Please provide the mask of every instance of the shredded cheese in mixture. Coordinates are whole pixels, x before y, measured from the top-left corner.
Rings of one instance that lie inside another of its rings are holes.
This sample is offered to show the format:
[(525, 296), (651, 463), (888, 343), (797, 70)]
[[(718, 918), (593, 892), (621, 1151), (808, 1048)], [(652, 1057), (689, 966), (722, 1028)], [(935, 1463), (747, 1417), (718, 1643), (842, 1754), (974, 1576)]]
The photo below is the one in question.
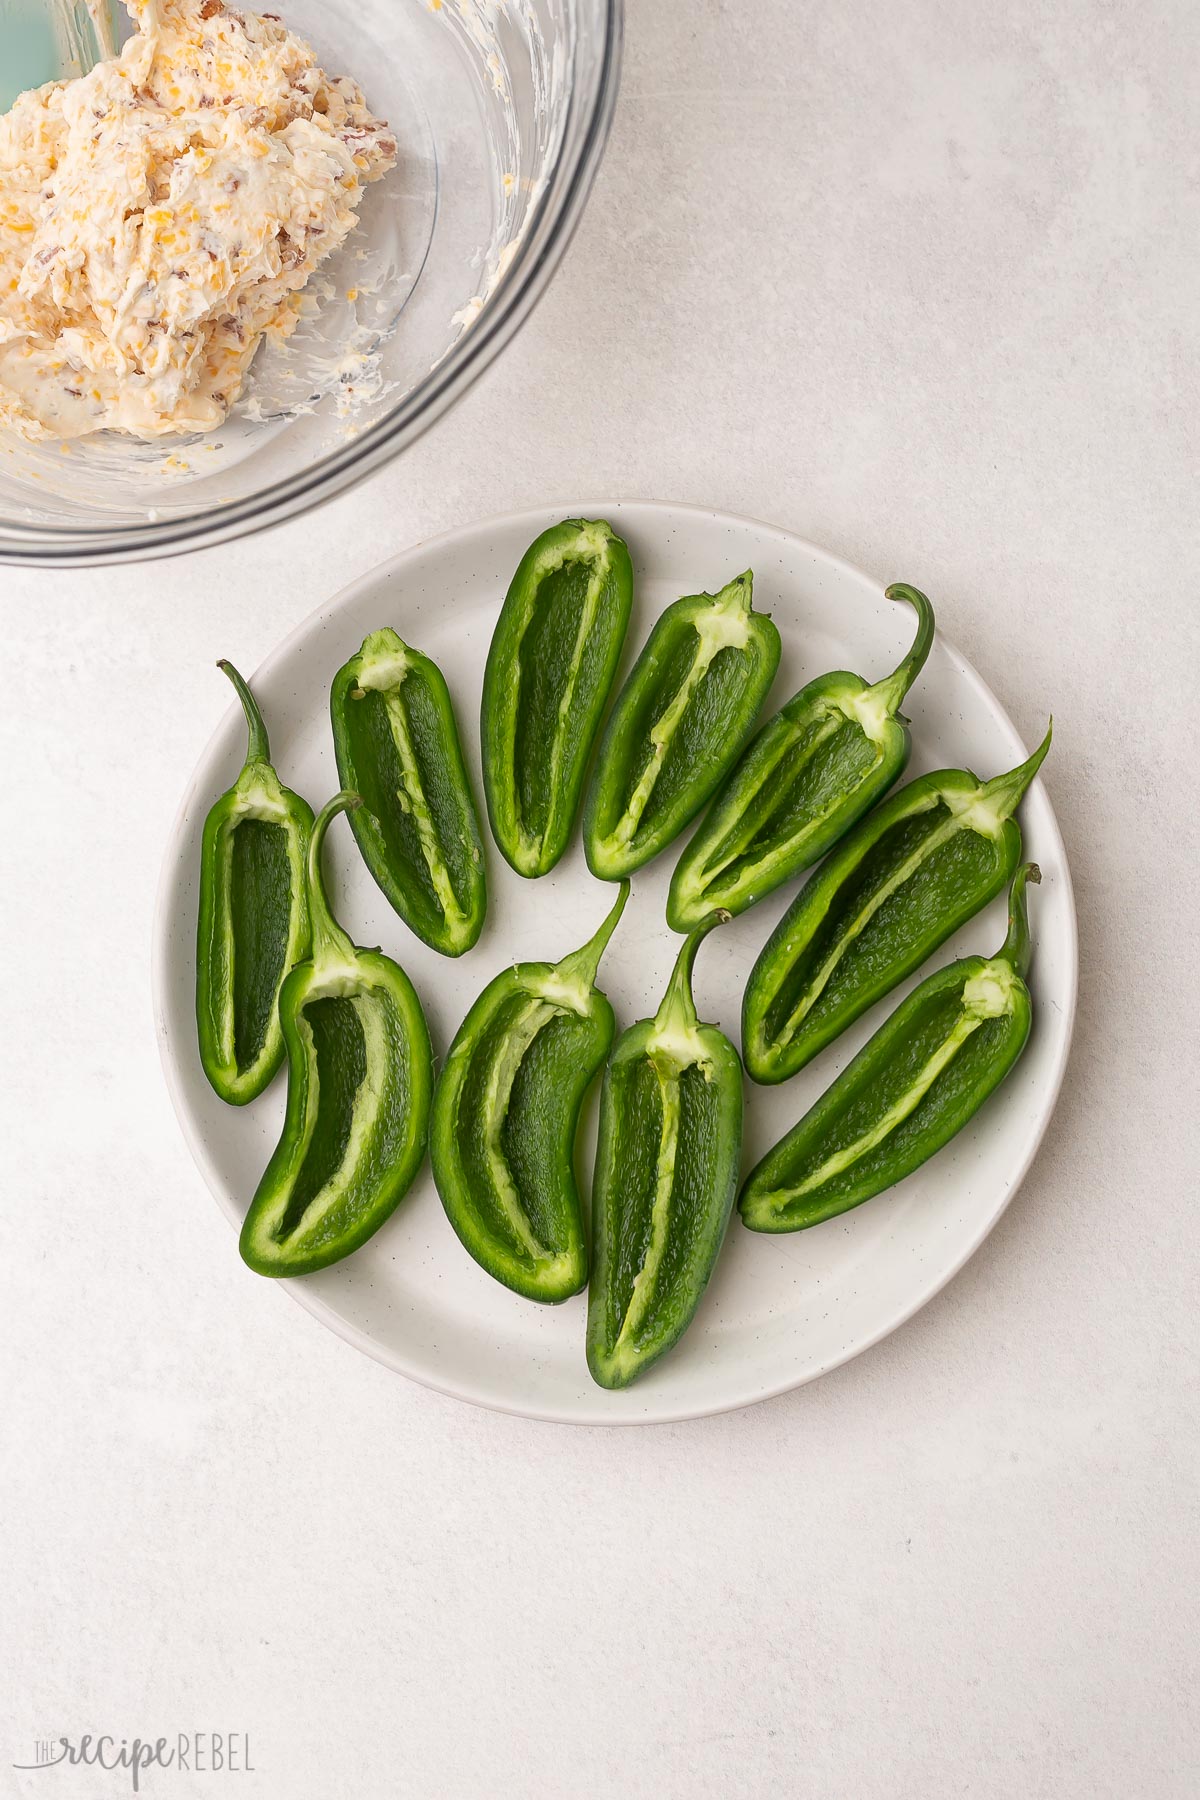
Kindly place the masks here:
[(81, 78), (28, 91), (0, 119), (0, 421), (30, 439), (69, 438), (108, 428), (147, 438), (212, 429), (226, 418), (264, 334), (286, 337), (297, 320), (301, 291), (312, 272), (341, 245), (355, 224), (361, 188), (394, 166), (397, 145), (385, 122), (373, 117), (356, 82), (320, 70), (310, 47), (271, 15), (235, 12), (215, 0), (126, 0), (138, 30), (119, 54)]

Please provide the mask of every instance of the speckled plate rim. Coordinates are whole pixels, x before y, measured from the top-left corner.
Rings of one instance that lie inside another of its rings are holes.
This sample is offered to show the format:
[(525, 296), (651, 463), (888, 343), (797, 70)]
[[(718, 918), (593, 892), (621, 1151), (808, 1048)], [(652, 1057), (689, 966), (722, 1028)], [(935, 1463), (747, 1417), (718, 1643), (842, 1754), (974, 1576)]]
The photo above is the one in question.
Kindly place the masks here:
[[(330, 1330), (371, 1359), (433, 1391), (495, 1412), (551, 1423), (604, 1427), (679, 1423), (742, 1409), (794, 1390), (862, 1355), (903, 1326), (952, 1281), (991, 1233), (1011, 1203), (1034, 1160), (1058, 1101), (1070, 1054), (1078, 993), (1078, 922), (1066, 849), (1050, 799), (1039, 781), (1045, 810), (1045, 828), (1053, 840), (1067, 928), (1067, 958), (1056, 1003), (1060, 1011), (1057, 1045), (1038, 1116), (995, 1206), (983, 1216), (960, 1254), (914, 1290), (876, 1325), (827, 1361), (800, 1363), (783, 1379), (712, 1401), (605, 1417), (568, 1408), (509, 1403), (482, 1388), (440, 1380), (428, 1368), (383, 1345), (306, 1288), (300, 1279), (274, 1283)], [(307, 637), (318, 622), (354, 603), (363, 592), (398, 573), (413, 559), (460, 548), (475, 538), (487, 539), (501, 529), (523, 527), (531, 538), (544, 528), (548, 512), (560, 517), (612, 517), (633, 512), (657, 516), (665, 527), (680, 515), (692, 515), (714, 524), (750, 530), (808, 555), (840, 576), (875, 582), (857, 566), (786, 528), (749, 516), (679, 501), (607, 500), (565, 502), (494, 515), (414, 543), (358, 577), (304, 617), (261, 663), (251, 680), (262, 680)], [(173, 821), (160, 871), (152, 924), (152, 1003), (159, 1054), (169, 1095), (189, 1152), (224, 1216), (239, 1230), (241, 1222), (185, 1101), (180, 1071), (171, 1046), (165, 1002), (172, 954), (168, 921), (170, 899), (177, 877), (177, 846), (202, 795), (200, 771), (223, 727), (217, 726), (203, 752)], [(990, 686), (939, 628), (939, 644), (960, 677), (1019, 742), (1020, 734)]]

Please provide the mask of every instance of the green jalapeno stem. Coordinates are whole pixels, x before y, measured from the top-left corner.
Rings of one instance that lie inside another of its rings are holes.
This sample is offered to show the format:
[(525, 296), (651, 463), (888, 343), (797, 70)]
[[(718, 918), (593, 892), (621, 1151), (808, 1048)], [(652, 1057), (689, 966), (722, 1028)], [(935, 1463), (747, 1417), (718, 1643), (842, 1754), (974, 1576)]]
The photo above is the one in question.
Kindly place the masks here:
[(895, 713), (926, 662), (934, 639), (935, 619), (932, 605), (924, 593), (904, 582), (890, 584), (884, 595), (888, 600), (903, 600), (917, 611), (917, 630), (910, 650), (893, 672), (867, 690), (867, 696), (877, 701), (887, 715)]
[(680, 948), (663, 998), (653, 1020), (655, 1040), (677, 1036), (690, 1039), (698, 1030), (700, 1022), (695, 1004), (692, 981), (696, 954), (701, 942), (717, 925), (727, 922), (731, 915), (722, 909), (714, 912), (691, 931)]
[(1009, 900), (1009, 921), (1006, 939), (995, 960), (1008, 961), (1017, 976), (1024, 979), (1028, 972), (1031, 956), (1031, 939), (1028, 914), (1027, 885), (1041, 883), (1041, 873), (1038, 864), (1027, 862), (1018, 869), (1014, 877)]
[(220, 659), (217, 664), (235, 688), (245, 714), (248, 730), (248, 748), (245, 762), (247, 766), (258, 763), (270, 763), (269, 739), (262, 715), (248, 685), (238, 671), (228, 659)]
[(999, 823), (1011, 817), (1037, 774), (1050, 748), (1053, 731), (1053, 719), (1051, 718), (1044, 738), (1032, 755), (1016, 768), (998, 775), (980, 786), (979, 799), (987, 804)]
[(352, 940), (335, 919), (329, 905), (321, 865), (321, 857), (324, 839), (331, 820), (343, 811), (350, 812), (362, 805), (361, 796), (343, 789), (330, 799), (316, 816), (307, 852), (306, 866), (313, 948), (312, 957), (314, 962), (337, 960), (352, 961), (356, 953)]
[(631, 882), (627, 879), (622, 881), (616, 901), (592, 937), (581, 947), (559, 961), (556, 972), (567, 981), (589, 988), (594, 986), (603, 955), (622, 915), (630, 892)]

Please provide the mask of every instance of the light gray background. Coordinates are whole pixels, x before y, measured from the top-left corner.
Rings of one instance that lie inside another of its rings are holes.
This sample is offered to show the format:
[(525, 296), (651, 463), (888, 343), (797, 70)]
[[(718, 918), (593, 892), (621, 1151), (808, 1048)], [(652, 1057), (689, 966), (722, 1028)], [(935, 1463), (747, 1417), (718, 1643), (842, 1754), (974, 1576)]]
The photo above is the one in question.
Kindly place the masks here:
[[(632, 3), (623, 91), (611, 148), (580, 234), (547, 300), (500, 366), (405, 459), (356, 493), (268, 537), (126, 572), (0, 575), (2, 619), (0, 951), (4, 1591), (0, 1614), (0, 1793), (101, 1797), (128, 1791), (123, 1776), (12, 1772), (41, 1734), (249, 1731), (255, 1776), (150, 1776), (149, 1793), (301, 1800), (508, 1800), (552, 1796), (1157, 1800), (1194, 1794), (1196, 1133), (1197, 206), (1200, 27), (1190, 1), (1015, 0), (993, 9), (927, 1)], [(410, 1386), (359, 1356), (241, 1268), (229, 1230), (189, 1162), (164, 1094), (150, 1022), (148, 939), (161, 847), (193, 761), (228, 699), (211, 664), (226, 653), (248, 671), (313, 604), (403, 544), (488, 512), (599, 493), (692, 500), (776, 519), (875, 571), (920, 583), (1031, 740), (1052, 706), (1057, 738), (1045, 775), (1068, 840), (1081, 912), (1082, 995), (1073, 1065), (1043, 1152), (1000, 1228), (947, 1292), (891, 1341), (814, 1386), (734, 1417), (642, 1432), (581, 1432), (484, 1415)]]

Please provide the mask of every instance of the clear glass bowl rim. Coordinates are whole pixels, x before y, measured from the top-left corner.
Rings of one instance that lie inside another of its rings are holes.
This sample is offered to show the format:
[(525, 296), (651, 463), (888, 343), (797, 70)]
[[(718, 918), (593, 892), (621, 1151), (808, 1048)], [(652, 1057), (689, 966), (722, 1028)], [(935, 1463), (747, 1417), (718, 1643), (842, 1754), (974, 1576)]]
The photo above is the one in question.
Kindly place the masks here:
[[(604, 0), (594, 78), (587, 93), (571, 86), (559, 157), (499, 289), (472, 327), (387, 417), (313, 466), (239, 501), (224, 503), (182, 518), (95, 528), (3, 525), (0, 529), (0, 565), (92, 566), (170, 556), (205, 547), (273, 526), (347, 491), (412, 443), (465, 393), (527, 319), (542, 296), (579, 223), (609, 135), (617, 97), (623, 37), (623, 0)], [(573, 133), (581, 106), (588, 110), (577, 143)]]

